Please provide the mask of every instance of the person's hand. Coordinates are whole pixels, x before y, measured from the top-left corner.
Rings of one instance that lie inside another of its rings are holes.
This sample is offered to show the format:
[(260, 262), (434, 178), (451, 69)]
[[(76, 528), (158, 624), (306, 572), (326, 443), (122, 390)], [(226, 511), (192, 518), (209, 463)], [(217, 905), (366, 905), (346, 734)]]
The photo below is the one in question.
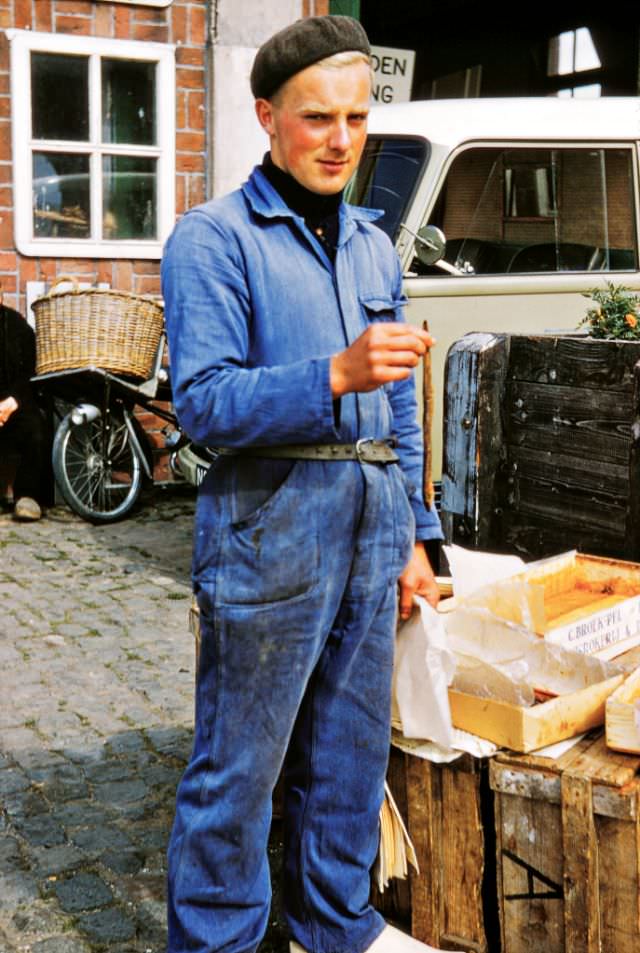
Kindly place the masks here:
[(421, 543), (416, 543), (412, 556), (399, 579), (399, 608), (400, 618), (404, 620), (410, 617), (413, 606), (413, 598), (414, 594), (422, 595), (433, 608), (437, 607), (440, 597), (438, 585), (424, 547)]
[(4, 426), (4, 425), (18, 408), (18, 404), (14, 397), (9, 396), (0, 402), (0, 427)]
[(393, 322), (379, 322), (370, 326), (345, 350), (331, 357), (330, 378), (332, 396), (336, 398), (350, 392), (366, 392), (374, 390), (383, 384), (407, 378), (429, 347), (436, 342), (425, 330), (410, 325)]

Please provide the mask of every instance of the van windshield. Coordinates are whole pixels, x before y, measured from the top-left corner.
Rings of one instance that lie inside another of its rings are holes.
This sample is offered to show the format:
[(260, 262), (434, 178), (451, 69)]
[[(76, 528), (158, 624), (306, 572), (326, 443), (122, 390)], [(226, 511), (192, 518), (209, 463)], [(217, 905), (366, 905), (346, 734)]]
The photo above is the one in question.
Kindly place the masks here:
[(429, 144), (423, 138), (369, 136), (358, 169), (347, 188), (346, 199), (351, 204), (384, 211), (384, 215), (377, 223), (395, 243), (399, 228), (414, 194), (428, 158)]

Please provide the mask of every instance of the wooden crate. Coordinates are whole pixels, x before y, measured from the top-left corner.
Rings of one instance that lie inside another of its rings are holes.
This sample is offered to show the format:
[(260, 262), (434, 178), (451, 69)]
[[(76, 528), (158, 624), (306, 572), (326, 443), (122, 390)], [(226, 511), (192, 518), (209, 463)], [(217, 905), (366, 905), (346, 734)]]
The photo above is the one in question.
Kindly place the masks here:
[(447, 541), (495, 552), (517, 552), (527, 558), (537, 558), (574, 548), (591, 554), (636, 560), (640, 557), (639, 442), (637, 438), (640, 400), (640, 342), (603, 340), (565, 335), (471, 334), (457, 340), (449, 350), (445, 369), (442, 521)]
[(411, 868), (408, 880), (393, 880), (382, 895), (373, 889), (372, 902), (390, 921), (394, 921), (419, 940), (444, 949), (469, 951), (473, 953), (495, 953), (498, 948), (498, 916), (494, 856), (492, 796), (488, 783), (488, 762), (466, 755), (449, 764), (439, 765), (391, 748), (388, 782), (416, 850), (420, 870), (418, 874)]
[(640, 938), (640, 757), (610, 752), (607, 748), (603, 731), (585, 739), (556, 761), (534, 755), (499, 754), (490, 761), (490, 785), (495, 795), (497, 876), (502, 953), (639, 953)]

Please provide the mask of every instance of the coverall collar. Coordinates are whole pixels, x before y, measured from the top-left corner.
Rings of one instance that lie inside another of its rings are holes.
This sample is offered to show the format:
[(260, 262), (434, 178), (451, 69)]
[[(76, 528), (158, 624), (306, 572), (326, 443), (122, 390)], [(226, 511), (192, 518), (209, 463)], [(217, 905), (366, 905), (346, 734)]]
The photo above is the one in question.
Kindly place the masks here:
[[(288, 217), (298, 222), (304, 221), (299, 215), (289, 208), (275, 188), (270, 183), (259, 166), (256, 166), (247, 181), (242, 187), (243, 193), (254, 213), (265, 218), (277, 218)], [(383, 216), (384, 211), (354, 206), (342, 201), (339, 211), (340, 221), (339, 247), (345, 244), (357, 228), (358, 221), (373, 222)]]

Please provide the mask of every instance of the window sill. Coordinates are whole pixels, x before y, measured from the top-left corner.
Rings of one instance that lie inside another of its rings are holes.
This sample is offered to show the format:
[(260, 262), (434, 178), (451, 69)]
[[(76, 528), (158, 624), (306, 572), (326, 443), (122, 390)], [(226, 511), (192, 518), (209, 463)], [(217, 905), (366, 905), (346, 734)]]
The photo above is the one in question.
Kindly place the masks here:
[(54, 240), (24, 240), (16, 236), (16, 247), (19, 253), (27, 257), (42, 257), (83, 259), (87, 258), (130, 259), (146, 259), (161, 260), (164, 245), (158, 241), (105, 241), (101, 242), (81, 241), (61, 238)]

